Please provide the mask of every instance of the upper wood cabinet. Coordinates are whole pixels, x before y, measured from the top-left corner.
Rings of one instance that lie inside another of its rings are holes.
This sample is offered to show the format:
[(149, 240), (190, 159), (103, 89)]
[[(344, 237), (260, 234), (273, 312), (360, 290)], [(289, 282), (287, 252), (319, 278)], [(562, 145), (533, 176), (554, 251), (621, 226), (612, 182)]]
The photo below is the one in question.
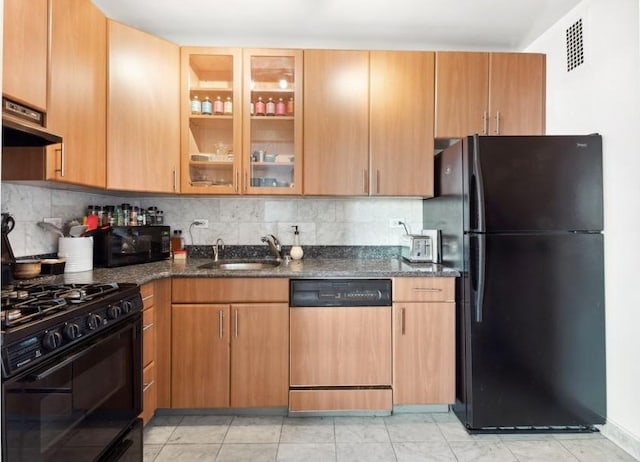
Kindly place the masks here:
[(243, 54), (244, 81), (243, 86), (243, 192), (253, 194), (300, 194), (302, 190), (302, 119), (303, 109), (302, 86), (302, 50), (266, 49), (244, 49)]
[(320, 50), (304, 50), (304, 195), (368, 195), (369, 191), (369, 51)]
[(181, 102), (180, 109), (181, 131), (181, 191), (185, 193), (208, 194), (238, 194), (240, 190), (240, 174), (242, 167), (242, 100), (241, 96), (242, 68), (242, 50), (238, 48), (223, 49), (217, 48), (186, 47), (181, 49)]
[(545, 55), (539, 54), (513, 53), (492, 53), (489, 57), (489, 113), (491, 117), (489, 124), (489, 135), (543, 135), (545, 131), (545, 122), (546, 62)]
[(104, 188), (106, 183), (106, 59), (107, 19), (89, 0), (56, 0), (50, 2), (51, 26), (49, 85), (47, 111), (48, 129), (63, 136), (64, 147), (54, 159), (58, 165), (50, 179), (89, 186)]
[(157, 192), (178, 192), (180, 139), (179, 114), (179, 75), (180, 53), (177, 45), (114, 21), (109, 21), (108, 34), (108, 68), (107, 165), (107, 188), (114, 190)]
[(322, 50), (305, 50), (304, 73), (305, 77), (304, 146), (304, 195), (348, 195), (419, 196), (428, 197), (433, 195), (433, 152), (434, 54), (430, 52), (382, 52)]
[(3, 95), (41, 111), (46, 111), (47, 97), (47, 81), (48, 25), (48, 0), (5, 0), (3, 16), (3, 76), (2, 87)]
[(370, 195), (416, 196), (429, 197), (433, 196), (433, 140), (434, 80), (434, 52), (417, 52), (375, 51), (370, 54)]
[(545, 56), (541, 54), (502, 53), (437, 52), (436, 57), (436, 83), (435, 138), (461, 137), (477, 133), (487, 135), (542, 135), (545, 130), (545, 81), (546, 75)]

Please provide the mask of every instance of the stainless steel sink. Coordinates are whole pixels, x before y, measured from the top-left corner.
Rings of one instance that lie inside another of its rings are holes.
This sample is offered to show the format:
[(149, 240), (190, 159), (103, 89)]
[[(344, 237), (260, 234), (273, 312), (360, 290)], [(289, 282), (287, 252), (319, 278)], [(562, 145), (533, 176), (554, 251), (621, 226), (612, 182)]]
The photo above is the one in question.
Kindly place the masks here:
[(257, 270), (274, 268), (280, 265), (280, 261), (274, 260), (222, 260), (224, 261), (211, 262), (201, 265), (197, 268), (204, 269), (236, 270)]

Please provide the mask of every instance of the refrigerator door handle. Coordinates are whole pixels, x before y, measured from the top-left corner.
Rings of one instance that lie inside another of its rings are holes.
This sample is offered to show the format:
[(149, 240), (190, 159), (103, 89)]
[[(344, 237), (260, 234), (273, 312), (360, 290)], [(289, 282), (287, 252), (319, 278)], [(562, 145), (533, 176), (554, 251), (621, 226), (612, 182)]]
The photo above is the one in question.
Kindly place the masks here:
[(474, 235), (470, 238), (476, 241), (475, 255), (471, 257), (475, 260), (472, 270), (472, 282), (474, 286), (474, 300), (475, 322), (479, 323), (483, 321), (483, 309), (485, 282), (486, 252), (486, 235)]
[(485, 232), (485, 216), (483, 178), (479, 157), (479, 135), (474, 135), (473, 140), (471, 174), (471, 220), (471, 231)]

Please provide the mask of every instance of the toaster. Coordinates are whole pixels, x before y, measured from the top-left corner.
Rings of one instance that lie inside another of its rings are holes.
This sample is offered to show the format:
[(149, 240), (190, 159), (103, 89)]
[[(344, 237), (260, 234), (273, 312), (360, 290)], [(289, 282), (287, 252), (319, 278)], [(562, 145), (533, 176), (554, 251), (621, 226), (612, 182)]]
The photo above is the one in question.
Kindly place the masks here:
[(401, 249), (403, 258), (411, 262), (431, 262), (433, 257), (433, 248), (431, 236), (406, 234), (401, 237)]
[(434, 229), (432, 230), (422, 230), (422, 234), (406, 234), (401, 237), (401, 248), (403, 258), (411, 262), (428, 262), (439, 263), (441, 258), (440, 253), (440, 230)]

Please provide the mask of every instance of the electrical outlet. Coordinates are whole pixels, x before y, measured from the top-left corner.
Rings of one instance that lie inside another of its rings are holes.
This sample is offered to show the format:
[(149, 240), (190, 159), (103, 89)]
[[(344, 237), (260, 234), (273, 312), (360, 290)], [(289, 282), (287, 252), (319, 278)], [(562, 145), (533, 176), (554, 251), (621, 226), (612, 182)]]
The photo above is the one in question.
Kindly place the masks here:
[(209, 228), (209, 220), (207, 219), (194, 219), (192, 222), (194, 228)]
[(43, 218), (43, 222), (52, 224), (53, 225), (59, 228), (62, 228), (62, 218), (48, 217), (50, 218)]
[(403, 223), (405, 223), (405, 219), (403, 218), (390, 218), (389, 221), (389, 227), (392, 228), (403, 228), (402, 222)]

